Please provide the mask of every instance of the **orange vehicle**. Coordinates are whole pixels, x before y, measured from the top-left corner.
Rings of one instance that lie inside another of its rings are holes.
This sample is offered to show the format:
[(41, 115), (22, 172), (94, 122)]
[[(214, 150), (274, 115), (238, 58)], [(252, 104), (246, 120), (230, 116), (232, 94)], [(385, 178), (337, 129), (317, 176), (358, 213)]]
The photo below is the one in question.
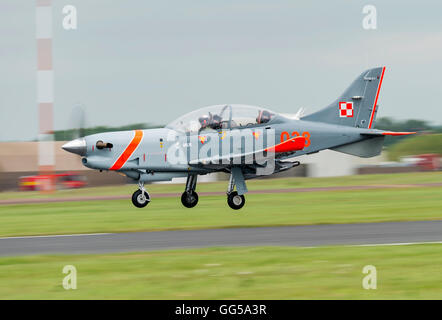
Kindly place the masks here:
[(84, 176), (74, 173), (69, 172), (67, 173), (44, 175), (40, 175), (26, 176), (20, 177), (19, 182), (19, 187), (20, 191), (37, 191), (50, 190), (53, 183), (57, 189), (65, 189), (80, 188), (86, 186), (86, 180)]

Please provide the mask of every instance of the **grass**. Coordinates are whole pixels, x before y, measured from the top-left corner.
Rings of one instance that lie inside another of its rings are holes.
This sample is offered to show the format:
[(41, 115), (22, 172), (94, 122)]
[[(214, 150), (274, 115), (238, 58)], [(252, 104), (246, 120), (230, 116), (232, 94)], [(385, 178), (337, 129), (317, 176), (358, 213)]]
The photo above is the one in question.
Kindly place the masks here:
[[(0, 258), (0, 299), (442, 299), (441, 244), (421, 244), (420, 245), (356, 247), (341, 246), (309, 248), (285, 247), (213, 248), (95, 255), (49, 255)], [(154, 198), (147, 208), (139, 209), (132, 207), (131, 200), (93, 201), (0, 206), (0, 236), (105, 232), (283, 225), (428, 220), (442, 219), (442, 187), (399, 187), (388, 189), (380, 189), (302, 193), (248, 194), (246, 206), (238, 212), (229, 209), (223, 196), (201, 197), (198, 206), (192, 209), (183, 208), (178, 198)], [(358, 176), (341, 178), (305, 178), (250, 181), (249, 188), (253, 190), (358, 185), (405, 185), (442, 182), (442, 172), (430, 173)], [(56, 192), (53, 197), (132, 194), (134, 186), (122, 186)], [(375, 265), (378, 275), (378, 290), (362, 290), (362, 268), (366, 265)], [(78, 272), (78, 289), (66, 291), (62, 287), (64, 265), (74, 265)], [(182, 192), (183, 185), (153, 185), (148, 187), (152, 193)], [(197, 191), (220, 191), (226, 188), (225, 183), (200, 184)], [(16, 193), (1, 194), (0, 198), (9, 199), (27, 196), (46, 197), (37, 193)]]
[[(321, 247), (313, 248), (279, 247), (219, 248), (113, 254), (87, 255), (10, 257), (0, 259), (0, 299), (442, 299), (442, 274), (440, 270), (442, 259), (440, 244), (421, 244), (402, 246), (350, 247)], [(65, 265), (74, 265), (77, 270), (77, 290), (63, 290), (62, 285), (63, 275), (62, 270)], [(364, 265), (374, 265), (377, 270), (377, 290), (366, 290), (362, 289), (363, 269)]]
[(406, 187), (408, 188), (379, 189), (344, 191), (329, 191), (304, 193), (252, 194), (247, 195), (245, 208), (235, 212), (228, 207), (224, 196), (213, 196), (201, 197), (197, 207), (190, 209), (184, 208), (178, 198), (155, 198), (145, 209), (134, 208), (130, 200), (93, 201), (0, 206), (0, 237), (8, 236), (108, 232), (212, 228), (235, 227), (272, 226), (341, 223), (352, 223), (398, 221), (435, 220), (442, 220), (442, 187)]
[[(357, 175), (353, 176), (320, 178), (289, 178), (258, 180), (253, 180), (247, 181), (247, 185), (250, 190), (283, 189), (290, 188), (302, 188), (319, 187), (342, 186), (367, 185), (401, 185), (431, 183), (438, 183), (442, 182), (442, 172), (420, 172), (416, 173), (392, 174)], [(36, 192), (0, 192), (0, 200), (13, 199), (32, 198), (36, 199), (43, 198), (64, 197), (62, 198), (88, 196), (102, 196), (123, 195), (127, 194), (129, 198), (137, 187), (134, 185), (123, 185), (121, 186), (114, 186), (87, 188), (74, 190), (60, 190), (51, 194), (47, 194)], [(182, 193), (184, 189), (184, 184), (152, 184), (147, 186), (148, 191), (153, 195), (157, 193)], [(204, 183), (198, 184), (197, 192), (221, 191), (225, 191), (227, 187), (227, 181), (222, 182)]]

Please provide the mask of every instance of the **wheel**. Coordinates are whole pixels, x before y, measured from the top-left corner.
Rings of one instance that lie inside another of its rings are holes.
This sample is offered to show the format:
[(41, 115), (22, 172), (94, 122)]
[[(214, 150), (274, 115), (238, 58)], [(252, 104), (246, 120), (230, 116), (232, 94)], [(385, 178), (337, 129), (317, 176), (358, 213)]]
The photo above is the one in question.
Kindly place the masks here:
[(145, 190), (143, 198), (141, 190), (138, 190), (134, 192), (132, 196), (132, 201), (135, 206), (139, 208), (143, 208), (144, 207), (150, 202), (150, 197), (149, 195)]
[(182, 195), (181, 197), (181, 201), (184, 206), (188, 208), (191, 208), (197, 205), (198, 201), (198, 194), (194, 191), (192, 191), (189, 195), (189, 193), (185, 191)]
[(239, 194), (235, 191), (228, 194), (227, 199), (228, 204), (232, 209), (236, 210), (240, 209), (244, 206), (245, 202), (245, 198), (244, 195), (237, 195)]

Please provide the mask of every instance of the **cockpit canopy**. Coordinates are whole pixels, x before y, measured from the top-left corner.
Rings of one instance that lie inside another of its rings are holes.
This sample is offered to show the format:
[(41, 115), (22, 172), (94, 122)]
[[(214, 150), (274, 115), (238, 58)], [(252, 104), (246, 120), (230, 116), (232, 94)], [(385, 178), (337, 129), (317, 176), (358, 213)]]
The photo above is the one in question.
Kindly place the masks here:
[(166, 126), (167, 128), (182, 132), (198, 132), (207, 130), (216, 131), (229, 129), (250, 127), (271, 122), (276, 113), (263, 108), (245, 105), (213, 105), (215, 106), (204, 107), (186, 114), (177, 119)]

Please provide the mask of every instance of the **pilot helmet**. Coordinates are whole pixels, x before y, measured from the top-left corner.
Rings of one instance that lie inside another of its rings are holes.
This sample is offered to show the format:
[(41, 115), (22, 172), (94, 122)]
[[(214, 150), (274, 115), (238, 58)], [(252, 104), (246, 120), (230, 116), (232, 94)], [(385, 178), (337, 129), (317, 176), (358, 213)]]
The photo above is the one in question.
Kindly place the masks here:
[(202, 116), (198, 119), (200, 123), (201, 127), (201, 128), (205, 128), (209, 125), (210, 119), (211, 118), (207, 115), (204, 115)]
[(266, 123), (270, 121), (271, 117), (271, 115), (269, 111), (265, 110), (261, 110), (256, 120), (258, 124)]
[(211, 122), (211, 127), (214, 129), (216, 129), (220, 128), (222, 119), (222, 117), (218, 115), (213, 115)]

